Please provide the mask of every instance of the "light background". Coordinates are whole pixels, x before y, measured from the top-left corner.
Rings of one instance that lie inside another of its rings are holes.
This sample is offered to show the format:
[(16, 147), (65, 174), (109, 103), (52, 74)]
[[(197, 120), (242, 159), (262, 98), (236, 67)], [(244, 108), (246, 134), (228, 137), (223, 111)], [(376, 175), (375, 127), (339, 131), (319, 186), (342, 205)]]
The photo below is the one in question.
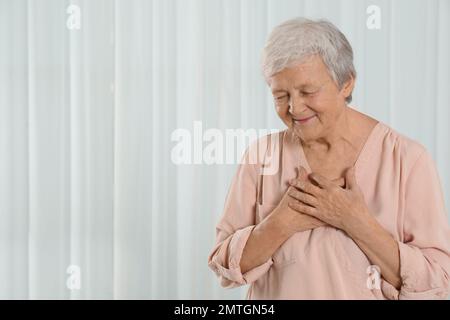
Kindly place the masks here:
[[(207, 266), (207, 256), (214, 243), (215, 229), (236, 165), (174, 165), (169, 157), (172, 148), (171, 133), (178, 128), (192, 129), (194, 120), (202, 120), (203, 128), (234, 129), (284, 128), (275, 113), (269, 91), (263, 81), (259, 68), (260, 53), (269, 31), (284, 20), (298, 16), (328, 18), (343, 31), (353, 46), (358, 77), (353, 105), (426, 146), (437, 163), (448, 206), (450, 198), (450, 111), (450, 2), (446, 0), (347, 1), (255, 0), (96, 0), (74, 1), (52, 0), (0, 0), (0, 298), (117, 299), (216, 299), (243, 298), (248, 287), (229, 290), (221, 288), (215, 275)], [(66, 26), (67, 8), (72, 2), (81, 8), (81, 30), (69, 30)], [(80, 266), (82, 288), (74, 291), (68, 290), (66, 268), (72, 264)], [(381, 30), (368, 30), (366, 8), (373, 3), (381, 8)]]

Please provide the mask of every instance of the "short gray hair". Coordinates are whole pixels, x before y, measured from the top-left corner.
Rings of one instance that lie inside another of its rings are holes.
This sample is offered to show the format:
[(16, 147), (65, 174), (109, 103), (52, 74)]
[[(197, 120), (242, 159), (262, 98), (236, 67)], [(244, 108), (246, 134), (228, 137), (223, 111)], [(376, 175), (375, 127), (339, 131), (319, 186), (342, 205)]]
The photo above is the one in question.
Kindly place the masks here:
[[(335, 26), (331, 22), (324, 20), (319, 20), (315, 21), (299, 17), (287, 21), (274, 28), (269, 37), (262, 53), (261, 65), (264, 77), (267, 81), (271, 76), (284, 69), (302, 61), (304, 59), (313, 55), (318, 54), (326, 65), (331, 76), (340, 89), (351, 77), (356, 78), (356, 72), (353, 63), (353, 49), (343, 33)], [(346, 100), (349, 103), (352, 99), (351, 93)]]

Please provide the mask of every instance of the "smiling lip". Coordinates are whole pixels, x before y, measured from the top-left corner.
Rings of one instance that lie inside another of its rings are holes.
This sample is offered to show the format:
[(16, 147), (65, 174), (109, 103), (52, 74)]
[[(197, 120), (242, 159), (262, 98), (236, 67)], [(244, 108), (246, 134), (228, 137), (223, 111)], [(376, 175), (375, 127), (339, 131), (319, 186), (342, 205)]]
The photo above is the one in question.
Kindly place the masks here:
[(297, 122), (303, 123), (315, 117), (317, 115), (312, 115), (312, 116), (305, 118), (301, 119), (297, 119), (293, 118), (294, 121)]

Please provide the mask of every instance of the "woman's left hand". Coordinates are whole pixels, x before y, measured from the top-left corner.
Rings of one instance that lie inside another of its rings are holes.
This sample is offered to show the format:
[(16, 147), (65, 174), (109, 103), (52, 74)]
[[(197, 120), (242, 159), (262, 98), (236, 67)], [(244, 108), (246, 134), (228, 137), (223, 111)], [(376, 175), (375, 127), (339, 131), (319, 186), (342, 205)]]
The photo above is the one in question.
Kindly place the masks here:
[(345, 178), (345, 188), (340, 187), (337, 183), (330, 180), (316, 173), (310, 173), (309, 178), (316, 182), (318, 187), (309, 181), (294, 179), (290, 181), (290, 184), (295, 187), (289, 194), (295, 200), (290, 202), (289, 206), (296, 211), (315, 217), (333, 226), (349, 233), (354, 228), (358, 228), (358, 226), (368, 218), (369, 212), (368, 208), (365, 202), (363, 194), (360, 188), (356, 183), (354, 166), (347, 170)]

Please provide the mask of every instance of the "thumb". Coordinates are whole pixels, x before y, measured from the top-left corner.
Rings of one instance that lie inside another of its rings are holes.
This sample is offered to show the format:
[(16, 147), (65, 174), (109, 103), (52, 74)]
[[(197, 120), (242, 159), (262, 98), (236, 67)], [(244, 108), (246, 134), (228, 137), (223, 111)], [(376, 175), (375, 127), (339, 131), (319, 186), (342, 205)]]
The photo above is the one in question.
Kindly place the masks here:
[(299, 166), (297, 178), (302, 180), (306, 180), (308, 175), (306, 170), (303, 166)]
[(294, 183), (296, 179), (302, 180), (306, 180), (308, 175), (306, 169), (304, 167), (300, 166), (299, 166), (296, 171), (297, 171), (297, 175), (296, 178), (290, 180), (289, 183), (292, 184)]
[(346, 170), (346, 189), (353, 189), (358, 186), (357, 185), (355, 174), (355, 168), (354, 166)]

